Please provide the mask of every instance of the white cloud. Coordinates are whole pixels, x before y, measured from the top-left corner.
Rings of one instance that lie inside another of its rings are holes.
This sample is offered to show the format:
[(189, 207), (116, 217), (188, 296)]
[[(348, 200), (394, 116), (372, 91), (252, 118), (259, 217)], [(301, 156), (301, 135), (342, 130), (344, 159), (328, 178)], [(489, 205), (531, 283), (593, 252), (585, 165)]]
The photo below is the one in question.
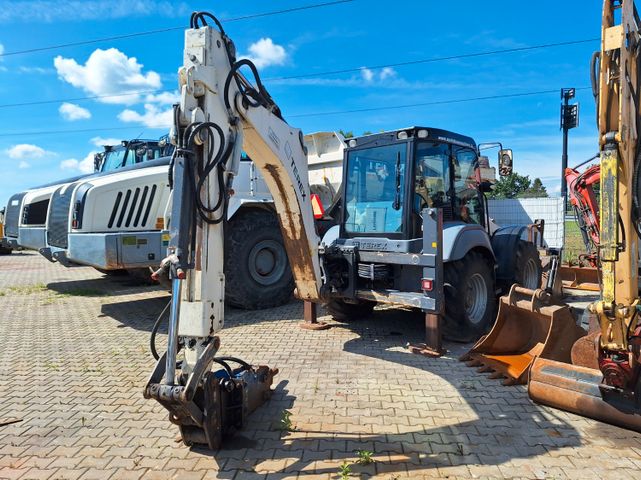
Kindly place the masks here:
[(81, 173), (90, 173), (94, 172), (94, 156), (96, 152), (92, 150), (83, 160), (79, 160), (72, 158), (61, 161), (60, 165), (60, 169), (65, 170), (72, 170), (77, 171)]
[(250, 59), (259, 69), (273, 65), (283, 65), (288, 57), (284, 47), (273, 42), (272, 39), (267, 37), (268, 38), (262, 38), (249, 46), (249, 53), (243, 57)]
[(19, 162), (18, 168), (21, 169), (26, 169), (31, 167), (31, 165), (27, 162), (23, 160)]
[(18, 68), (17, 66), (17, 71), (21, 73), (36, 74), (43, 74), (43, 75), (56, 73), (55, 72), (55, 70), (50, 68), (37, 67), (33, 66), (19, 66)]
[(72, 121), (91, 118), (91, 114), (89, 110), (72, 103), (64, 102), (59, 108), (59, 112), (64, 120)]
[(170, 128), (173, 120), (173, 112), (172, 108), (166, 109), (162, 109), (155, 105), (151, 104), (144, 104), (144, 113), (140, 113), (131, 109), (127, 109), (121, 112), (118, 116), (119, 119), (124, 122), (129, 122), (140, 123), (150, 128)]
[(4, 53), (5, 49), (4, 45), (2, 44), (0, 44), (0, 55), (2, 55)]
[(374, 79), (374, 75), (373, 71), (365, 67), (361, 67), (361, 73), (362, 77), (366, 82), (370, 82)]
[(38, 146), (31, 144), (18, 144), (6, 150), (8, 156), (13, 159), (28, 159), (41, 158), (48, 155), (52, 155), (52, 152), (49, 152), (42, 148)]
[(108, 50), (96, 49), (89, 57), (83, 66), (74, 59), (55, 56), (54, 63), (59, 78), (74, 86), (82, 89), (89, 94), (98, 96), (113, 95), (123, 95), (97, 99), (103, 103), (121, 104), (134, 104), (140, 100), (140, 95), (131, 92), (158, 89), (161, 85), (160, 75), (153, 71), (143, 72), (143, 65), (139, 63), (135, 57), (128, 57), (122, 52), (114, 48)]
[(112, 146), (118, 145), (121, 143), (121, 139), (113, 138), (105, 138), (97, 136), (98, 137), (95, 137), (91, 138), (90, 143), (91, 143), (97, 147), (103, 148), (102, 147), (107, 145)]
[(171, 105), (180, 102), (180, 93), (176, 91), (177, 92), (162, 92), (158, 94), (148, 94), (145, 98), (145, 103), (155, 103)]
[(172, 2), (165, 0), (112, 0), (108, 1), (100, 0), (74, 0), (62, 2), (55, 0), (33, 0), (16, 2), (15, 0), (1, 0), (0, 5), (0, 23), (10, 23), (17, 20), (22, 22), (27, 16), (31, 23), (36, 22), (76, 21), (114, 19), (148, 16), (159, 17), (181, 17), (188, 14), (191, 10), (185, 2)]
[(393, 68), (389, 67), (384, 67), (381, 71), (379, 75), (380, 80), (384, 80), (388, 78), (392, 78), (396, 76), (396, 72)]

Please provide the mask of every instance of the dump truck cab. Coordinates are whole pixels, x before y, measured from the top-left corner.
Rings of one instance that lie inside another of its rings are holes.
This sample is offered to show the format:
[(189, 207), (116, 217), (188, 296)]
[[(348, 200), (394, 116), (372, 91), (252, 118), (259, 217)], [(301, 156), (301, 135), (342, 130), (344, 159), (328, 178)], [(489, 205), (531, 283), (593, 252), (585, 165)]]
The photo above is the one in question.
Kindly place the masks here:
[[(494, 317), (497, 295), (503, 286), (525, 281), (514, 272), (519, 249), (527, 251), (525, 263), (534, 268), (526, 282), (537, 285), (540, 280), (540, 262), (534, 245), (523, 240), (524, 227), (500, 229), (490, 236), (487, 202), (484, 194), (491, 184), (481, 176), (477, 144), (472, 138), (445, 130), (422, 127), (413, 127), (350, 139), (345, 150), (339, 221), (324, 237), (322, 251), (329, 279), (327, 293), (333, 299), (327, 304), (336, 317), (346, 318), (366, 313), (377, 302), (413, 307), (429, 312), (445, 303), (446, 331), (459, 340), (473, 339), (486, 331)], [(432, 248), (437, 243), (443, 268), (436, 265), (429, 275), (425, 269), (434, 263)], [(499, 155), (500, 166), (504, 172), (511, 160), (511, 151), (502, 149)], [(442, 220), (438, 222), (425, 216), (437, 213)]]

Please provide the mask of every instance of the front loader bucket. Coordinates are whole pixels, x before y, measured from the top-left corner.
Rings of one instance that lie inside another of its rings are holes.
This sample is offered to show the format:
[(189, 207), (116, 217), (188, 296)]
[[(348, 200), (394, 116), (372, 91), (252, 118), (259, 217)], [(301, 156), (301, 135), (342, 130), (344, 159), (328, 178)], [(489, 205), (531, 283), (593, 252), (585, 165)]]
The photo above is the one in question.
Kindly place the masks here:
[(493, 372), (490, 378), (504, 378), (504, 385), (525, 384), (533, 361), (538, 357), (569, 362), (572, 344), (587, 333), (577, 325), (568, 305), (548, 304), (549, 296), (542, 290), (531, 290), (513, 285), (508, 295), (500, 298), (497, 320), (489, 334), (481, 338), (461, 360), (467, 361), (469, 366), (478, 366), (480, 372)]
[(592, 291), (598, 292), (600, 289), (599, 272), (597, 268), (593, 267), (587, 267), (563, 265), (559, 267), (558, 275), (560, 276), (564, 288)]
[(603, 391), (601, 385), (603, 377), (601, 370), (538, 357), (534, 362), (531, 369), (528, 391), (531, 398), (536, 402), (632, 430), (641, 432), (641, 414), (617, 408)]

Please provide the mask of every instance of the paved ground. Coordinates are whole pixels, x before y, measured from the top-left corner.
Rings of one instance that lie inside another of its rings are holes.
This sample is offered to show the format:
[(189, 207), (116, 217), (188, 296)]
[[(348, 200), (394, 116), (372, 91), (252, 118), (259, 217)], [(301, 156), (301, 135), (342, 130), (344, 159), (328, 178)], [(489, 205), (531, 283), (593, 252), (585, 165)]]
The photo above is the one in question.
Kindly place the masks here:
[[(0, 257), (0, 348), (0, 419), (19, 418), (22, 422), (0, 427), (0, 478), (106, 479), (129, 478), (227, 479), (264, 478), (339, 478), (339, 467), (346, 462), (354, 476), (376, 475), (381, 478), (636, 478), (641, 464), (641, 435), (533, 404), (522, 387), (503, 387), (455, 361), (462, 347), (447, 345), (453, 352), (439, 360), (410, 355), (402, 346), (421, 339), (421, 319), (383, 310), (374, 312), (372, 319), (315, 333), (297, 328), (303, 311), (299, 302), (265, 312), (228, 311), (227, 326), (222, 335), (224, 352), (281, 368), (274, 398), (254, 415), (252, 425), (235, 437), (226, 449), (214, 453), (189, 449), (175, 442), (177, 430), (167, 422), (163, 408), (142, 398), (142, 387), (154, 363), (148, 349), (149, 332), (155, 317), (169, 299), (166, 293), (153, 287), (130, 287), (126, 278), (107, 278), (88, 268), (65, 269), (31, 253)], [(372, 451), (375, 462), (365, 468), (355, 464), (358, 449)], [(284, 410), (290, 411), (294, 432), (281, 433), (277, 426)]]

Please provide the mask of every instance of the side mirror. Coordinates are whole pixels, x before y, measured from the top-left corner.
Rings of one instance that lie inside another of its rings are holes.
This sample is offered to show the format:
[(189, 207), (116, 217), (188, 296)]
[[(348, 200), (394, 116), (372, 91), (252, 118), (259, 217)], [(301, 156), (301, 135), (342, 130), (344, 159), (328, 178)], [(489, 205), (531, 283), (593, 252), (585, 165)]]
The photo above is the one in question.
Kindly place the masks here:
[(502, 149), (498, 153), (499, 176), (507, 176), (512, 174), (513, 168), (513, 153), (511, 149)]
[(98, 153), (94, 155), (94, 171), (97, 172), (100, 170), (101, 164), (104, 156), (102, 153)]
[(479, 185), (479, 190), (483, 193), (488, 193), (492, 191), (492, 183), (491, 183), (488, 181), (481, 181)]

